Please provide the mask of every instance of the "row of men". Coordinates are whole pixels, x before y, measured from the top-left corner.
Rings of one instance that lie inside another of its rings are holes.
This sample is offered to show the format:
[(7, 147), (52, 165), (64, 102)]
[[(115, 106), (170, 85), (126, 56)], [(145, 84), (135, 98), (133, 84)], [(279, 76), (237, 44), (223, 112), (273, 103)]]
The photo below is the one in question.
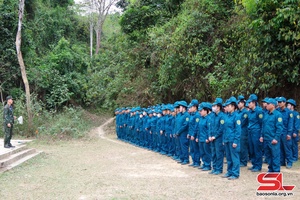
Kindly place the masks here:
[(193, 162), (190, 166), (196, 167), (215, 175), (223, 173), (223, 161), (225, 155), (227, 162), (227, 172), (223, 177), (231, 180), (239, 178), (240, 172), (240, 167), (246, 166), (249, 159), (253, 165), (247, 169), (253, 172), (258, 172), (262, 170), (263, 154), (268, 165), (269, 172), (280, 172), (280, 167), (285, 166), (290, 169), (294, 162), (298, 160), (298, 143), (300, 131), (300, 118), (299, 114), (295, 109), (296, 105), (296, 101), (292, 99), (287, 100), (283, 97), (275, 98), (265, 98), (262, 102), (262, 107), (259, 106), (256, 94), (251, 94), (247, 101), (241, 94), (237, 99), (231, 96), (224, 104), (222, 98), (216, 98), (214, 103), (204, 102), (199, 104), (197, 100), (192, 100), (189, 105), (184, 101), (178, 101), (173, 104), (159, 105), (146, 108), (134, 107), (136, 108), (124, 108), (116, 109), (116, 130), (118, 138), (129, 142), (161, 153), (161, 154), (171, 156), (181, 164), (189, 164), (189, 154)]

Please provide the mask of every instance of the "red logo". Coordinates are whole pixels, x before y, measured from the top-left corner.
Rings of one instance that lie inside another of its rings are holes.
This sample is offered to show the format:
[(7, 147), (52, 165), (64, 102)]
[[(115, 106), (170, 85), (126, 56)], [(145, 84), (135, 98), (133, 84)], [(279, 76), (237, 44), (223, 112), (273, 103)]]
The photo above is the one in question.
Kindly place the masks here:
[(257, 177), (257, 181), (261, 184), (258, 188), (257, 191), (272, 191), (283, 190), (290, 191), (294, 189), (296, 187), (294, 186), (284, 186), (283, 183), (283, 174), (281, 173), (259, 173)]

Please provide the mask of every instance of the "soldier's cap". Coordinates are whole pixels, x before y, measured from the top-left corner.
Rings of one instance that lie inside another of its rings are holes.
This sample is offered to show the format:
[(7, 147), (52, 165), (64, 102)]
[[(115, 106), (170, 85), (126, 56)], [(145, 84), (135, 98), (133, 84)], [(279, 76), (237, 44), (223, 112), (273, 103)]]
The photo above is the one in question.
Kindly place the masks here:
[(284, 97), (279, 97), (277, 100), (277, 102), (286, 102), (286, 98)]
[(199, 103), (198, 110), (198, 111), (202, 111), (204, 107), (203, 108), (203, 103), (201, 103), (200, 105)]
[(136, 110), (137, 111), (141, 111), (141, 107), (136, 107), (135, 111)]
[(177, 100), (174, 104), (174, 108), (175, 108), (179, 107), (178, 102)]
[(186, 101), (182, 100), (183, 101), (179, 101), (178, 104), (179, 106), (183, 106), (187, 108), (188, 106)]
[(230, 103), (229, 104), (229, 99), (228, 99), (223, 103), (223, 107), (225, 107), (229, 105)]
[(286, 102), (291, 104), (295, 106), (296, 108), (297, 104), (296, 106), (296, 101), (293, 99), (288, 99)]
[(9, 99), (13, 99), (13, 97), (11, 96), (7, 96), (6, 98), (7, 102)]
[(252, 93), (249, 97), (249, 99), (253, 101), (257, 101), (258, 99), (257, 95), (253, 94)]
[(253, 102), (251, 101), (253, 100), (249, 99), (246, 101), (246, 105), (244, 106), (248, 107), (249, 105), (249, 103)]
[(245, 100), (245, 97), (243, 95), (239, 95), (238, 98), (239, 102), (241, 100)]
[(268, 104), (274, 104), (272, 105), (277, 106), (277, 102), (274, 98), (270, 98), (265, 102)]
[(231, 97), (227, 100), (227, 105), (232, 104), (232, 103), (237, 104), (237, 99), (233, 96)]
[(267, 103), (266, 102), (269, 98), (270, 97), (266, 97), (261, 101), (263, 102)]
[(211, 104), (207, 102), (202, 102), (199, 107), (198, 110), (200, 111), (204, 109), (206, 109), (211, 110), (212, 108), (211, 109)]
[(194, 106), (198, 106), (199, 104), (198, 100), (197, 99), (193, 99), (190, 103), (188, 107), (190, 108), (190, 107)]
[(205, 102), (206, 105), (211, 112), (212, 109), (212, 104), (209, 102)]
[(238, 98), (237, 103), (243, 102), (247, 102), (245, 100), (245, 98), (243, 95), (239, 95)]
[(214, 103), (211, 105), (215, 106), (213, 105), (218, 105), (222, 106), (223, 101), (222, 98), (218, 98), (220, 97), (216, 98)]

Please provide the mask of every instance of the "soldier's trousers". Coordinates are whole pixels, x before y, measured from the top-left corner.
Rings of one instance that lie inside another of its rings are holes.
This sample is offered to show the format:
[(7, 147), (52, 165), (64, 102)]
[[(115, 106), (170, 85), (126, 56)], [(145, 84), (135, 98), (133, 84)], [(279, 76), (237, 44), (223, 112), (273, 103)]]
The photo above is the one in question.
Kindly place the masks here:
[(10, 129), (9, 127), (4, 127), (4, 145), (8, 145), (11, 144), (12, 132), (13, 127), (11, 125)]

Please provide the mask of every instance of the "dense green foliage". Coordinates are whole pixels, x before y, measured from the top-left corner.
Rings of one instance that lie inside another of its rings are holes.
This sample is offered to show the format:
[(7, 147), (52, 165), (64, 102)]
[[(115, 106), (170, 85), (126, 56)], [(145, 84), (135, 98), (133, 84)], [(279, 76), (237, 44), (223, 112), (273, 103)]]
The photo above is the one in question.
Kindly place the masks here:
[[(47, 0), (27, 0), (26, 5), (22, 48), (32, 93), (36, 95), (46, 108), (56, 110), (68, 104), (101, 107), (111, 109), (121, 106), (147, 105), (184, 99), (188, 101), (193, 98), (210, 101), (219, 96), (226, 98), (232, 95), (256, 93), (261, 97), (282, 95), (299, 100), (299, 88), (300, 32), (299, 28), (300, 18), (300, 5), (298, 0), (267, 0), (263, 1), (245, 0), (131, 0), (121, 0), (117, 5), (123, 9), (122, 15), (117, 13), (109, 15), (104, 25), (102, 46), (98, 55), (89, 58), (89, 25), (87, 17), (78, 14), (72, 0), (61, 1)], [(0, 88), (4, 95), (11, 94), (20, 98), (23, 93), (23, 85), (18, 66), (14, 45), (18, 13), (18, 1), (2, 0), (0, 4)]]

